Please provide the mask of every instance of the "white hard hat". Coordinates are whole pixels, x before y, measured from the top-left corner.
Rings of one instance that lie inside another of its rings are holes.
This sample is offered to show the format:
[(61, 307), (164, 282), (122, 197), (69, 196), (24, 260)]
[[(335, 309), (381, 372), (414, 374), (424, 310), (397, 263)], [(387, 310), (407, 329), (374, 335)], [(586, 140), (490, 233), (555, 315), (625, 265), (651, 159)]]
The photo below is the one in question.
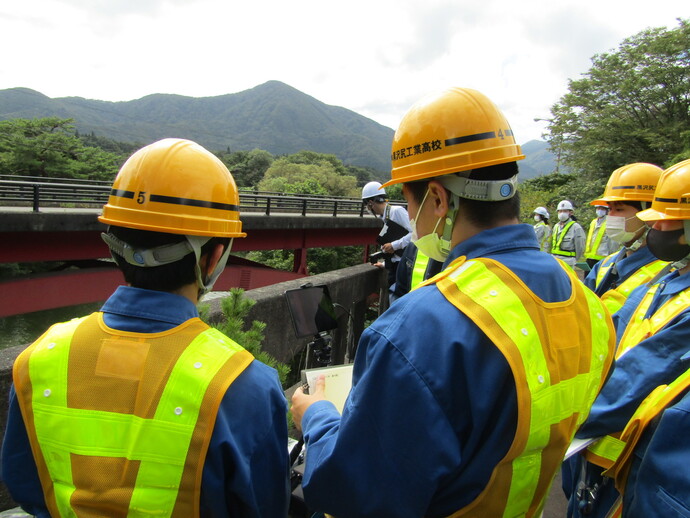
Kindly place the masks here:
[(539, 206), (541, 207), (537, 207), (533, 212), (533, 213), (538, 214), (542, 216), (547, 219), (550, 217), (548, 212), (546, 208)]
[(362, 199), (364, 200), (375, 197), (380, 196), (386, 196), (386, 191), (382, 188), (382, 184), (375, 181), (371, 181), (364, 186), (362, 190)]
[(557, 207), (557, 211), (566, 210), (574, 211), (574, 208), (571, 202), (567, 200), (564, 200), (560, 202), (559, 203)]

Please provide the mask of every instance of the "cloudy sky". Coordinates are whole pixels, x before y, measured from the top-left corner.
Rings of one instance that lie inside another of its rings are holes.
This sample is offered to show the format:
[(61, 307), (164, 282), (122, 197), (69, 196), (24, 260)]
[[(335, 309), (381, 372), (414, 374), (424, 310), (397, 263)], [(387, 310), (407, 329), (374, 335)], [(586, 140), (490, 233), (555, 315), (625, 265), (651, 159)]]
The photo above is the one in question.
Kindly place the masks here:
[(540, 137), (546, 123), (532, 120), (550, 116), (550, 106), (567, 92), (568, 79), (577, 79), (590, 68), (592, 55), (616, 49), (622, 40), (648, 27), (677, 27), (676, 18), (690, 18), (689, 0), (483, 0), (476, 2), (457, 0), (349, 0), (343, 3), (324, 0), (254, 0), (8, 0), (0, 3), (0, 88), (28, 87), (51, 97), (75, 96), (110, 101), (127, 101), (158, 92), (198, 97), (222, 95), (246, 90), (270, 80), (280, 80), (328, 104), (345, 107), (394, 129), (409, 106), (427, 93), (450, 86), (465, 86), (481, 90), (503, 109), (520, 143)]

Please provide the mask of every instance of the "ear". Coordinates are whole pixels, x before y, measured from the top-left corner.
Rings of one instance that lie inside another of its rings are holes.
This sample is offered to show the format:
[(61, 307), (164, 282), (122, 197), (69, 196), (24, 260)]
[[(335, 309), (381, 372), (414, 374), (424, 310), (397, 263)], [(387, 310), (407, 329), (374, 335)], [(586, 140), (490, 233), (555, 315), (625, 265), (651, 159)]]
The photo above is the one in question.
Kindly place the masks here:
[(217, 265), (224, 252), (224, 248), (222, 244), (216, 244), (210, 252), (201, 258), (200, 265), (205, 276), (209, 275), (213, 272)]
[(431, 180), (428, 185), (428, 194), (426, 203), (432, 205), (434, 214), (437, 218), (442, 218), (450, 211), (450, 200), (449, 193), (441, 183), (435, 180)]

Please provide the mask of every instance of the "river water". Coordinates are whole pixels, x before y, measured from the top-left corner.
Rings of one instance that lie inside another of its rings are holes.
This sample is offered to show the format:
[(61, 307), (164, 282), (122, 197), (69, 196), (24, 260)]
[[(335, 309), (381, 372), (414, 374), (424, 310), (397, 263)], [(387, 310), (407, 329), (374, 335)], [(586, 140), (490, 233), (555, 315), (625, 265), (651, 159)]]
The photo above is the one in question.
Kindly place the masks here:
[(99, 302), (35, 312), (8, 317), (0, 318), (0, 349), (6, 348), (18, 345), (29, 345), (54, 323), (66, 321), (76, 317), (84, 316), (99, 309), (103, 304)]

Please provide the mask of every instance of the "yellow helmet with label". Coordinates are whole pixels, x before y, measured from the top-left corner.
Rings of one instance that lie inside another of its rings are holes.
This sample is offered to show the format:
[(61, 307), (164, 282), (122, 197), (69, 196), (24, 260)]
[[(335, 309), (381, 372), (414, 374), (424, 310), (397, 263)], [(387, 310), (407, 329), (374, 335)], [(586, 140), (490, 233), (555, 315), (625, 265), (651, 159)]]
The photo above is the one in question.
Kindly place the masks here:
[(123, 165), (114, 181), (108, 201), (99, 220), (105, 224), (143, 230), (177, 234), (218, 237), (245, 237), (239, 215), (239, 196), (235, 182), (227, 167), (214, 155), (201, 146), (189, 140), (168, 138), (158, 141), (135, 152)]
[(476, 90), (455, 87), (426, 97), (411, 107), (403, 118), (395, 134), (392, 145), (392, 165), (391, 180), (385, 183), (384, 187), (397, 183), (408, 182), (520, 160), (525, 158), (516, 142), (511, 127), (502, 113), (492, 101)]
[(615, 170), (611, 175), (607, 183), (604, 194), (601, 198), (592, 201), (589, 205), (598, 205), (602, 202), (629, 201), (652, 202), (657, 184), (663, 171), (660, 167), (649, 163), (632, 163), (621, 167)]
[(637, 213), (637, 217), (643, 221), (670, 220), (690, 220), (690, 158), (672, 166), (663, 172), (656, 187), (651, 208)]

